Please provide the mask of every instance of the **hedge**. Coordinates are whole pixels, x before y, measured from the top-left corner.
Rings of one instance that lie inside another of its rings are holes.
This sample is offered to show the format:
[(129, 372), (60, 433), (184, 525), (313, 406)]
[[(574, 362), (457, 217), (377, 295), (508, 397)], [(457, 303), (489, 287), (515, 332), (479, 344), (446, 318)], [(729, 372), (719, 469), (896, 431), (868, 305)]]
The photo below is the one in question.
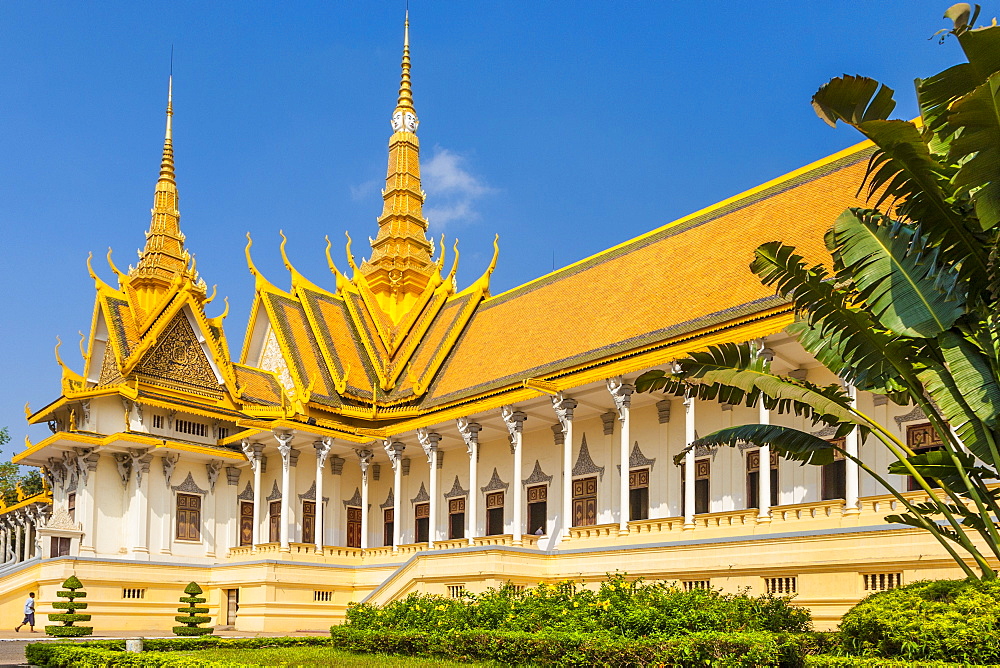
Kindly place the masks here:
[(201, 668), (221, 668), (229, 664), (168, 655), (170, 651), (207, 649), (212, 647), (245, 649), (302, 645), (325, 645), (348, 651), (385, 654), (397, 654), (464, 661), (481, 660), (510, 665), (533, 664), (566, 667), (589, 666), (642, 666), (652, 664), (675, 666), (711, 665), (725, 667), (778, 666), (802, 667), (805, 656), (822, 648), (823, 638), (816, 634), (729, 633), (703, 632), (682, 637), (640, 640), (571, 633), (544, 633), (460, 631), (438, 633), (370, 631), (337, 626), (331, 629), (331, 637), (230, 639), (210, 638), (189, 638), (146, 640), (143, 653), (124, 653), (125, 640), (99, 641), (76, 644), (32, 643), (26, 647), (26, 661), (43, 668), (69, 666), (85, 668), (129, 666), (149, 667), (186, 665)]
[(806, 657), (806, 668), (959, 668), (987, 668), (984, 664), (957, 663), (941, 661), (914, 661), (882, 658), (878, 657), (860, 657), (818, 655)]
[(664, 665), (671, 666), (711, 665), (716, 666), (802, 666), (806, 655), (819, 651), (824, 645), (823, 636), (807, 633), (796, 634), (759, 632), (699, 632), (683, 636), (637, 639), (580, 633), (546, 632), (535, 633), (477, 630), (436, 632), (372, 630), (357, 629), (347, 626), (335, 626), (331, 628), (332, 644), (341, 649), (362, 653), (385, 653), (464, 661), (477, 660), (512, 665), (532, 664), (563, 667)]

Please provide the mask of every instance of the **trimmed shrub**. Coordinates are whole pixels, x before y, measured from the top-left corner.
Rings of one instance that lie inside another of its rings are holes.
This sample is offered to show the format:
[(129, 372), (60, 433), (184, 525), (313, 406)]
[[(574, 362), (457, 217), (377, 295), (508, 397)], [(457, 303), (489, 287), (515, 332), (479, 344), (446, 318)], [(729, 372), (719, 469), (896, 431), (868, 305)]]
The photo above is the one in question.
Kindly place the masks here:
[[(26, 662), (39, 666), (64, 666), (69, 665), (66, 659), (72, 652), (86, 649), (91, 652), (101, 652), (102, 662), (86, 663), (73, 663), (73, 665), (92, 665), (96, 666), (115, 665), (163, 665), (163, 661), (179, 661), (179, 659), (157, 654), (175, 651), (192, 651), (217, 647), (231, 649), (252, 649), (282, 647), (332, 645), (330, 637), (300, 637), (222, 638), (205, 636), (198, 638), (165, 638), (144, 640), (144, 652), (137, 654), (123, 652), (126, 644), (124, 639), (87, 641), (71, 645), (56, 643), (30, 643), (25, 646)], [(144, 657), (150, 661), (161, 662), (144, 664), (126, 663), (137, 657)], [(197, 663), (187, 665), (203, 665)]]
[(941, 661), (923, 661), (895, 660), (876, 657), (857, 657), (820, 655), (806, 657), (805, 667), (809, 668), (960, 668), (987, 668), (979, 664), (957, 663)]
[(180, 636), (199, 636), (213, 633), (214, 629), (210, 627), (201, 627), (200, 624), (209, 623), (212, 619), (205, 614), (210, 610), (206, 607), (198, 607), (198, 605), (206, 602), (206, 598), (197, 596), (204, 591), (197, 583), (191, 582), (184, 590), (185, 596), (180, 597), (180, 601), (189, 605), (176, 609), (184, 615), (175, 616), (175, 620), (185, 625), (172, 627), (174, 634)]
[(535, 633), (480, 630), (435, 632), (361, 629), (334, 625), (330, 633), (335, 647), (353, 652), (394, 654), (464, 661), (477, 660), (509, 665), (536, 665), (565, 667), (665, 665), (672, 666), (802, 666), (806, 655), (817, 650), (817, 638), (814, 634), (701, 632), (681, 636), (639, 639), (580, 633), (542, 632)]
[(1000, 663), (1000, 581), (940, 580), (918, 582), (899, 588), (870, 595), (845, 614), (840, 625), (843, 646), (847, 653), (860, 655), (913, 660), (926, 659), (986, 664)]
[(93, 631), (93, 626), (74, 626), (75, 622), (86, 622), (91, 620), (91, 614), (77, 614), (75, 610), (82, 610), (88, 607), (88, 603), (76, 601), (77, 599), (86, 597), (86, 592), (82, 590), (82, 584), (76, 576), (72, 574), (63, 584), (64, 590), (55, 592), (58, 597), (69, 599), (68, 601), (56, 602), (52, 604), (55, 609), (68, 611), (64, 613), (48, 613), (48, 619), (53, 622), (62, 622), (62, 625), (45, 625), (46, 634), (58, 637), (77, 637), (91, 635)]
[(468, 594), (459, 599), (415, 593), (381, 607), (368, 604), (351, 604), (347, 611), (346, 624), (354, 628), (397, 630), (490, 629), (521, 632), (552, 631), (599, 634), (639, 638), (651, 635), (676, 636), (698, 631), (741, 631), (804, 632), (810, 629), (809, 611), (791, 606), (787, 598), (768, 596), (753, 597), (747, 594), (726, 594), (716, 590), (697, 589), (686, 592), (674, 583), (630, 581), (622, 574), (610, 575), (597, 591), (579, 588), (571, 580), (520, 590), (509, 584), (476, 595)]

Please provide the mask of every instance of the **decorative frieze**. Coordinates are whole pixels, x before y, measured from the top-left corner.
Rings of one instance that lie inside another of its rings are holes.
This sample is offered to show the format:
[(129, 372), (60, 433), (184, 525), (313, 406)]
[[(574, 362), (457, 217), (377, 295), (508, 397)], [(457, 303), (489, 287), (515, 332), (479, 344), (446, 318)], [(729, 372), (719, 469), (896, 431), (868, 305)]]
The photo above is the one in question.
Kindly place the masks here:
[(553, 478), (553, 475), (547, 475), (542, 471), (539, 460), (536, 459), (533, 470), (532, 471), (528, 478), (522, 480), (522, 485), (525, 486), (539, 484), (550, 484)]
[[(305, 493), (297, 495), (300, 501), (306, 500), (313, 501), (317, 500), (316, 499), (316, 484), (315, 480), (314, 480), (308, 490)], [(323, 503), (327, 503), (329, 500), (328, 496), (323, 498)]]
[[(637, 441), (635, 441), (629, 456), (629, 468), (632, 469), (647, 467), (651, 469), (654, 465), (656, 460), (655, 458), (647, 458), (642, 452)], [(616, 467), (620, 473), (621, 470), (621, 465), (620, 464)]]
[(355, 507), (360, 508), (362, 505), (362, 500), (360, 490), (357, 486), (351, 498), (343, 500), (344, 507)]
[(572, 477), (594, 474), (598, 474), (602, 479), (606, 467), (598, 466), (592, 460), (587, 443), (586, 434), (583, 434), (581, 445), (576, 462), (572, 470)]
[(448, 499), (456, 497), (468, 497), (468, 490), (462, 488), (458, 476), (456, 475), (451, 489), (443, 495), (445, 499)]
[(252, 486), (249, 480), (243, 491), (238, 495), (237, 499), (241, 501), (254, 501), (254, 496)]
[(912, 410), (903, 415), (894, 417), (894, 418), (898, 428), (904, 423), (913, 421), (926, 420), (926, 415), (922, 409), (918, 406), (914, 406)]
[(208, 494), (208, 490), (198, 487), (194, 480), (191, 472), (188, 472), (187, 476), (181, 484), (176, 486), (172, 486), (171, 489), (175, 492), (187, 493), (204, 495)]
[(422, 482), (418, 491), (417, 495), (411, 500), (411, 504), (421, 503), (430, 501), (430, 497), (427, 491), (423, 482)]
[(494, 467), (491, 478), (488, 482), (487, 485), (480, 488), (482, 493), (487, 493), (502, 490), (507, 490), (509, 487), (509, 483), (504, 482), (499, 478), (498, 469)]

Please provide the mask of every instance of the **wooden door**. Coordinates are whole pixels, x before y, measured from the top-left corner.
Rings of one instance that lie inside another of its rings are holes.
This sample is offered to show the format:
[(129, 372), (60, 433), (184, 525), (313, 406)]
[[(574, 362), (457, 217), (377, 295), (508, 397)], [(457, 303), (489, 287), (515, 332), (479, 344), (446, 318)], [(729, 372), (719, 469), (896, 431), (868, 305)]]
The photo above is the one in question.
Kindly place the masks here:
[(281, 501), (274, 501), (270, 503), (269, 510), (269, 542), (273, 543), (280, 542)]
[(302, 508), (302, 542), (307, 544), (315, 542), (315, 517), (316, 505), (315, 501), (303, 501)]
[(384, 519), (383, 546), (393, 546), (394, 530), (394, 508), (388, 508), (383, 511)]
[(347, 547), (357, 548), (361, 548), (362, 516), (362, 509), (355, 507), (347, 507)]
[(244, 501), (240, 503), (239, 546), (252, 545), (253, 535), (253, 503)]
[(573, 500), (573, 526), (588, 526), (597, 524), (597, 477), (592, 477), (583, 479), (573, 480), (572, 484)]
[(238, 608), (239, 594), (239, 589), (227, 589), (226, 625), (231, 626), (235, 626)]

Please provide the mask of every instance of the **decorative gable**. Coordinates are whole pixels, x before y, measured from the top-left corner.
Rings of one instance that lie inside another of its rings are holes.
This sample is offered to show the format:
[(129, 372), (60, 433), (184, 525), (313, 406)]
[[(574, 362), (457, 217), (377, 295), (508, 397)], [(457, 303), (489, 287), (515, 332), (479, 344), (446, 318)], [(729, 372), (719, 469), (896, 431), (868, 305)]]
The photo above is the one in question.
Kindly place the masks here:
[(572, 476), (578, 476), (596, 474), (603, 478), (605, 467), (597, 466), (592, 460), (587, 443), (586, 435), (584, 434), (576, 462), (572, 470)]
[(156, 344), (143, 358), (136, 367), (135, 372), (154, 381), (166, 381), (172, 384), (188, 385), (215, 391), (220, 391), (220, 384), (204, 349), (186, 315), (180, 311), (160, 335)]

